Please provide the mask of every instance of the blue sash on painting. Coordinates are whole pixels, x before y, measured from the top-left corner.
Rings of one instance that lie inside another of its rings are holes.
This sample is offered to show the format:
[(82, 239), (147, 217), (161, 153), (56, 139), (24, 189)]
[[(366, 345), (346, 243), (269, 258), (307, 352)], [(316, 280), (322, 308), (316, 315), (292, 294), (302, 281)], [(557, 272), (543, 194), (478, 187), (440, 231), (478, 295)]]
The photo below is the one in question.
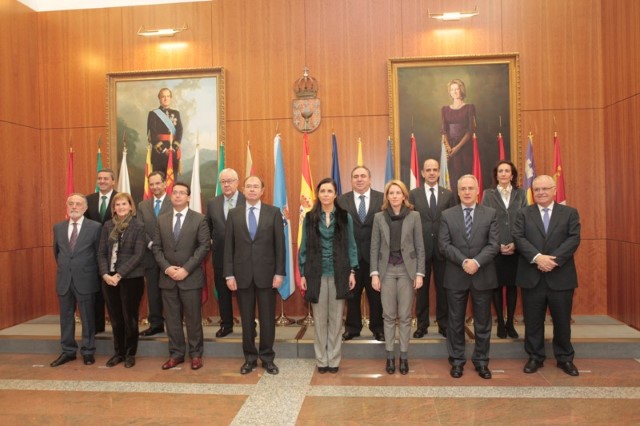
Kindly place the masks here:
[(176, 133), (176, 129), (172, 121), (169, 116), (168, 116), (159, 108), (156, 109), (152, 111), (160, 118), (160, 119), (165, 125), (174, 137)]

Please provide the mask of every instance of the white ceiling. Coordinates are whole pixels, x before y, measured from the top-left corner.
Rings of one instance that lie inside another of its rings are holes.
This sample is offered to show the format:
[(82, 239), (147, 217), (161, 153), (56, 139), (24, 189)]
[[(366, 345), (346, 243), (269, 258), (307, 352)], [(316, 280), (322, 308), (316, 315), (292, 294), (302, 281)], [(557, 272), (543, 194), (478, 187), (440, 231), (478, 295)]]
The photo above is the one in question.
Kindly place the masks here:
[(211, 0), (17, 0), (35, 11), (40, 12), (64, 10), (87, 9), (134, 6), (192, 2), (213, 1)]

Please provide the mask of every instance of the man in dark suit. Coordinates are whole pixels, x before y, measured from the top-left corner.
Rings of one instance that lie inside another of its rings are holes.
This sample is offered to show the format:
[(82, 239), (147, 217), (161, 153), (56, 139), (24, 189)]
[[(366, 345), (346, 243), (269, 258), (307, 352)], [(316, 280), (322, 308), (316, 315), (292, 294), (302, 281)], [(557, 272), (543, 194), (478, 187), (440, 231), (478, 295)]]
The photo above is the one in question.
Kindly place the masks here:
[(442, 212), (456, 205), (455, 198), (450, 190), (438, 185), (440, 174), (439, 161), (429, 158), (423, 163), (422, 176), (425, 182), (424, 187), (411, 190), (409, 200), (414, 206), (415, 211), (420, 212), (425, 250), (425, 278), (424, 285), (416, 292), (416, 306), (417, 328), (414, 334), (414, 338), (421, 338), (427, 334), (430, 323), (429, 316), (429, 286), (432, 269), (433, 273), (436, 295), (436, 319), (438, 326), (438, 332), (445, 337), (447, 325), (447, 305), (446, 292), (444, 288), (444, 279), (445, 261), (438, 245), (438, 237)]
[(71, 194), (67, 200), (67, 216), (70, 218), (53, 226), (53, 250), (57, 265), (56, 286), (60, 308), (60, 319), (62, 354), (49, 365), (55, 367), (76, 359), (76, 353), (78, 346), (75, 340), (75, 310), (77, 304), (82, 323), (82, 341), (81, 352), (85, 366), (94, 364), (95, 341), (94, 304), (96, 295), (100, 290), (100, 282), (98, 274), (97, 253), (100, 239), (101, 227), (100, 223), (87, 219), (83, 215), (87, 208), (87, 201), (85, 196), (81, 194)]
[[(285, 245), (283, 221), (280, 210), (273, 206), (261, 203), (261, 197), (264, 192), (264, 184), (261, 179), (255, 176), (248, 176), (244, 182), (245, 208), (232, 209), (228, 214), (225, 235), (224, 274), (227, 285), (231, 291), (237, 291), (238, 302), (242, 325), (243, 349), (245, 361), (240, 370), (241, 374), (247, 374), (256, 369), (258, 357), (262, 362), (262, 367), (270, 374), (278, 374), (279, 370), (274, 362), (275, 354), (273, 348), (275, 336), (275, 291), (282, 284), (285, 273)], [(258, 305), (260, 328), (260, 336), (259, 351), (255, 345), (256, 328), (255, 319), (256, 299)]]
[(159, 278), (161, 272), (151, 250), (154, 236), (159, 216), (171, 211), (172, 207), (170, 199), (166, 193), (166, 177), (164, 173), (160, 171), (154, 171), (148, 175), (148, 186), (154, 197), (139, 202), (137, 218), (145, 225), (146, 240), (147, 248), (143, 262), (145, 270), (145, 276), (147, 288), (148, 314), (147, 318), (149, 323), (149, 328), (140, 332), (140, 336), (152, 336), (156, 334), (164, 332), (164, 319), (162, 313), (162, 298), (159, 286)]
[(475, 341), (475, 347), (472, 357), (472, 361), (480, 377), (484, 379), (491, 379), (491, 373), (488, 367), (491, 331), (492, 324), (491, 307), (493, 291), (498, 285), (495, 267), (493, 260), (499, 250), (496, 211), (491, 208), (477, 204), (478, 191), (478, 183), (474, 175), (464, 175), (459, 179), (457, 184), (461, 205), (447, 209), (442, 214), (439, 236), (439, 243), (446, 260), (444, 282), (448, 303), (447, 347), (451, 366), (450, 375), (454, 378), (460, 378), (463, 374), (463, 367), (466, 362), (465, 353), (465, 314), (469, 293), (472, 297)]
[(161, 366), (164, 371), (184, 362), (186, 350), (183, 328), (183, 316), (187, 332), (189, 355), (191, 359), (191, 369), (196, 370), (203, 366), (203, 335), (201, 310), (202, 300), (202, 289), (206, 283), (202, 262), (210, 249), (210, 239), (208, 227), (205, 216), (189, 208), (190, 188), (186, 183), (176, 182), (171, 195), (172, 211), (159, 216), (152, 247), (155, 259), (161, 271), (159, 286), (161, 290), (167, 334), (169, 338), (169, 347), (170, 359)]
[(380, 292), (374, 290), (371, 284), (370, 267), (370, 251), (371, 237), (374, 219), (374, 215), (379, 212), (384, 198), (382, 193), (371, 189), (371, 171), (365, 166), (357, 166), (351, 171), (352, 191), (340, 196), (337, 201), (340, 206), (351, 214), (353, 221), (354, 236), (358, 249), (358, 259), (359, 267), (355, 272), (356, 284), (353, 290), (354, 297), (347, 300), (347, 312), (343, 340), (347, 341), (359, 336), (362, 328), (361, 297), (364, 289), (369, 303), (369, 327), (376, 340), (384, 342), (384, 328), (382, 316), (382, 308)]
[(517, 273), (516, 283), (522, 290), (525, 331), (525, 350), (530, 357), (524, 368), (524, 373), (533, 373), (543, 366), (545, 358), (544, 335), (544, 325), (545, 315), (548, 307), (553, 323), (553, 351), (559, 368), (569, 375), (578, 377), (579, 373), (573, 362), (575, 353), (571, 343), (571, 315), (574, 290), (578, 286), (574, 255), (580, 243), (580, 226), (579, 215), (576, 209), (554, 202), (556, 188), (552, 176), (540, 175), (532, 183), (535, 204), (519, 210), (514, 226), (513, 235), (517, 249), (520, 254)]
[(181, 174), (180, 157), (180, 145), (182, 140), (183, 128), (179, 111), (171, 108), (172, 94), (171, 90), (167, 88), (161, 88), (158, 94), (158, 98), (160, 105), (156, 109), (149, 111), (147, 123), (147, 136), (152, 147), (151, 154), (151, 163), (154, 171), (161, 171), (166, 174), (167, 172), (169, 155), (172, 155), (173, 168), (177, 171), (176, 175)]
[(218, 294), (218, 302), (221, 321), (220, 328), (216, 333), (216, 337), (221, 338), (233, 332), (234, 320), (233, 316), (232, 293), (227, 286), (223, 271), (225, 226), (229, 210), (235, 207), (245, 207), (245, 196), (238, 191), (239, 178), (237, 173), (234, 169), (228, 168), (220, 171), (219, 180), (222, 190), (222, 194), (210, 200), (207, 207), (207, 219), (211, 233), (211, 238), (213, 246), (212, 261), (214, 273), (214, 284)]
[[(115, 186), (115, 175), (112, 169), (107, 168), (99, 171), (97, 175), (97, 184), (99, 191), (86, 195), (88, 206), (84, 214), (85, 217), (102, 224), (112, 219), (111, 205), (113, 197), (118, 192), (114, 190)], [(95, 330), (97, 334), (105, 331), (105, 303), (103, 295), (101, 291), (96, 294), (94, 311), (95, 313)]]

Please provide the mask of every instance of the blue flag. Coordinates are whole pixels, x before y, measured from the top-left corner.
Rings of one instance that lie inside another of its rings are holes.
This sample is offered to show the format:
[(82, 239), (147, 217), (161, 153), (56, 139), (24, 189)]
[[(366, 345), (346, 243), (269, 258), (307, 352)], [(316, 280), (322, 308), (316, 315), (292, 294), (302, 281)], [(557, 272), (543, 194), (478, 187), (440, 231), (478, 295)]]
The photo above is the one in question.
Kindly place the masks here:
[(525, 161), (525, 175), (523, 181), (523, 185), (525, 192), (527, 196), (527, 200), (529, 205), (533, 204), (532, 183), (536, 176), (536, 170), (533, 153), (533, 135), (529, 132)]
[(392, 153), (392, 144), (391, 137), (389, 137), (387, 143), (388, 147), (387, 152), (385, 172), (385, 184), (394, 178), (393, 156)]
[(336, 135), (332, 133), (332, 159), (331, 178), (336, 182), (337, 190), (337, 194), (338, 196), (342, 194), (340, 174), (338, 155), (337, 146), (337, 142)]

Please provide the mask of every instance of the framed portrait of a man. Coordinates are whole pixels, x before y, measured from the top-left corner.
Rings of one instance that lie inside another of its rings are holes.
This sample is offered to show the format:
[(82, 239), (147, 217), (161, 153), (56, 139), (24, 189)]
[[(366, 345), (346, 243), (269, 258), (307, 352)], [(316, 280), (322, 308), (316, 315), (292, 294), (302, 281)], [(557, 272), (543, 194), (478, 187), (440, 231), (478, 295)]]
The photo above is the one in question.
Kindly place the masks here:
[(395, 148), (395, 175), (408, 184), (411, 165), (411, 138), (415, 137), (419, 169), (426, 158), (446, 159), (451, 190), (455, 193), (457, 180), (461, 175), (473, 173), (475, 139), (485, 188), (491, 186), (493, 169), (500, 158), (499, 137), (504, 148), (504, 158), (512, 161), (518, 168), (521, 159), (519, 93), (519, 60), (517, 54), (499, 54), (495, 55), (433, 57), (417, 58), (395, 58), (388, 61), (390, 96), (390, 126)]
[(136, 203), (144, 198), (145, 174), (151, 171), (161, 171), (166, 174), (169, 167), (173, 172), (174, 180), (191, 183), (197, 148), (199, 152), (200, 181), (203, 200), (213, 197), (215, 193), (219, 146), (224, 143), (225, 130), (224, 107), (224, 68), (211, 68), (111, 73), (107, 75), (108, 94), (107, 117), (109, 164), (117, 173), (120, 169), (125, 148), (132, 195)]

